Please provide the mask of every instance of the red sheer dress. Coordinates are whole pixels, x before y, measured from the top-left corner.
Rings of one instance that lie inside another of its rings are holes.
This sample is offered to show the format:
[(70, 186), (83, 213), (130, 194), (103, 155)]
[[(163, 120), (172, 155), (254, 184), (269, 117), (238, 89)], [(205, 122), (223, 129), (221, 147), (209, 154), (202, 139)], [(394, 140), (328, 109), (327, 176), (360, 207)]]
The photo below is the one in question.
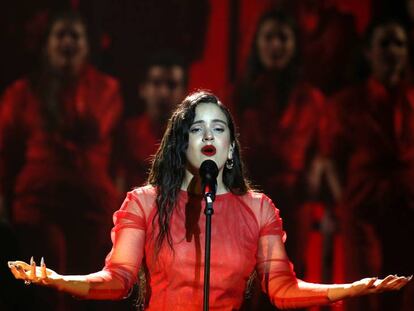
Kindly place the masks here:
[[(91, 286), (88, 298), (103, 299), (116, 299), (126, 296), (130, 288), (135, 281), (142, 259), (149, 270), (150, 297), (148, 310), (201, 310), (203, 302), (203, 282), (205, 217), (203, 213), (205, 203), (201, 196), (192, 195), (184, 191), (180, 191), (177, 205), (172, 215), (170, 228), (174, 247), (174, 251), (164, 244), (158, 258), (154, 258), (154, 248), (153, 237), (157, 230), (157, 222), (153, 222), (156, 211), (156, 187), (146, 186), (129, 192), (121, 208), (114, 215), (115, 226), (112, 231), (113, 248), (106, 260), (104, 270), (88, 276)], [(273, 303), (283, 308), (304, 306), (328, 303), (327, 288), (307, 283), (297, 280), (283, 248), (284, 233), (278, 211), (269, 198), (259, 193), (250, 192), (240, 196), (229, 193), (217, 195), (214, 205), (215, 211), (212, 222), (211, 266), (210, 287), (210, 310), (237, 310), (241, 305), (247, 280), (252, 270), (257, 269), (263, 289), (270, 297)], [(123, 285), (121, 290), (107, 290), (103, 281), (116, 278)]]

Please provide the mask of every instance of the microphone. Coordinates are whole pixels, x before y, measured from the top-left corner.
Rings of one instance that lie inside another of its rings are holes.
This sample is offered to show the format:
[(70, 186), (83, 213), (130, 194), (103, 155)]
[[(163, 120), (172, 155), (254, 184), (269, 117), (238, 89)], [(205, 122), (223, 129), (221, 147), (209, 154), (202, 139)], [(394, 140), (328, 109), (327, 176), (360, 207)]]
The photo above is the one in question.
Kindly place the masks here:
[(218, 168), (216, 163), (212, 160), (206, 160), (202, 162), (202, 163), (199, 170), (199, 174), (201, 178), (202, 185), (202, 189), (204, 197), (210, 197), (213, 202), (215, 199), (216, 192), (217, 188), (217, 184)]

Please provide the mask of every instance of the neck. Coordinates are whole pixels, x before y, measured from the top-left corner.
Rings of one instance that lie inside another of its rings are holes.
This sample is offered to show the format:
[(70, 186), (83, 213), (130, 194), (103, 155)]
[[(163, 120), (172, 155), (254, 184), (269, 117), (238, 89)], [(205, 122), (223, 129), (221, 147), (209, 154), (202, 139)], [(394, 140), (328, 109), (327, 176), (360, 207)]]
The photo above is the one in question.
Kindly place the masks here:
[[(187, 168), (185, 174), (183, 181), (181, 185), (181, 189), (191, 193), (201, 194), (202, 190), (201, 181), (201, 179), (199, 175), (192, 174)], [(224, 184), (222, 179), (223, 175), (223, 169), (221, 169), (217, 177), (217, 190), (216, 194), (223, 194), (229, 192), (229, 191)]]

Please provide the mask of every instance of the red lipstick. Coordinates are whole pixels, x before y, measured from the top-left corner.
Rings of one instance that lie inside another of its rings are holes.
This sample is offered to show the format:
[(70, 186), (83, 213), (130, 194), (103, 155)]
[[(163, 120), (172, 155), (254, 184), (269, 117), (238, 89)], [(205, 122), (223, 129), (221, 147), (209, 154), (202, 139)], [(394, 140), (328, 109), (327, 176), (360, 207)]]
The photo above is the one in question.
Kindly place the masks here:
[(212, 145), (207, 145), (203, 147), (202, 147), (201, 151), (204, 155), (209, 156), (214, 156), (216, 153), (216, 148)]

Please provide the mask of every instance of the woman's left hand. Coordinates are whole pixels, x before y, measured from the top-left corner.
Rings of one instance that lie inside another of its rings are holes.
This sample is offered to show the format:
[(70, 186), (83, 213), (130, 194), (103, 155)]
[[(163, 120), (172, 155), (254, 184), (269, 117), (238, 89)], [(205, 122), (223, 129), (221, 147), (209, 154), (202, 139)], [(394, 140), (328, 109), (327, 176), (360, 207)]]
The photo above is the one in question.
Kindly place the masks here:
[(370, 294), (381, 293), (387, 291), (399, 290), (403, 287), (412, 279), (412, 275), (408, 277), (402, 276), (392, 275), (388, 275), (385, 279), (371, 278), (365, 278), (358, 281), (352, 283), (350, 289), (351, 293), (351, 297), (355, 297)]

